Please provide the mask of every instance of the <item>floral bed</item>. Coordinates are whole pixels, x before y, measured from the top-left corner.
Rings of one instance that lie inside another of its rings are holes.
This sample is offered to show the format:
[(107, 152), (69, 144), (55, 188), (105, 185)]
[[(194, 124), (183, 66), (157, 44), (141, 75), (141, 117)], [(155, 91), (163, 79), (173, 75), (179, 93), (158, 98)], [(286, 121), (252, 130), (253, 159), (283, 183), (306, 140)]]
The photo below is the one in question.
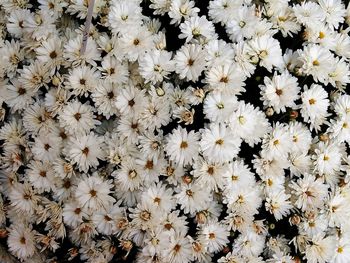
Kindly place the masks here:
[(340, 0), (295, 1), (281, 0), (221, 0), (203, 1), (181, 0), (1, 0), (0, 5), (0, 142), (0, 262), (141, 262), (177, 263), (194, 262), (246, 263), (350, 262), (350, 163), (349, 152), (350, 130), (350, 98), (348, 94), (350, 47), (350, 6)]

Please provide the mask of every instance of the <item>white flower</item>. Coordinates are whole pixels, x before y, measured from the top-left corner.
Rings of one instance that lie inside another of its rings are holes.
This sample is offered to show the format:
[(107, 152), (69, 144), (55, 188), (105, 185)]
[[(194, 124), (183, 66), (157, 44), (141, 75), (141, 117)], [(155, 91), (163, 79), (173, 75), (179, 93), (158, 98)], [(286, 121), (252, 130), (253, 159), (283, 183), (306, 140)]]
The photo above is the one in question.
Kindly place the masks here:
[(169, 52), (163, 50), (159, 50), (155, 49), (145, 53), (145, 55), (140, 58), (139, 61), (140, 75), (147, 81), (145, 82), (150, 82), (154, 84), (161, 81), (165, 78), (174, 70), (173, 65), (171, 58), (172, 54)]
[(322, 183), (322, 179), (320, 178), (316, 179), (315, 176), (309, 174), (305, 174), (303, 178), (298, 180), (297, 182), (291, 182), (291, 188), (293, 189), (292, 194), (294, 194), (297, 198), (295, 205), (303, 211), (310, 210), (321, 207), (322, 206), (327, 195), (327, 191), (328, 187), (327, 185)]
[(271, 79), (267, 77), (264, 78), (264, 85), (260, 85), (261, 93), (262, 97), (261, 98), (265, 106), (273, 107), (276, 113), (284, 112), (286, 111), (286, 107), (295, 108), (296, 105), (295, 102), (299, 97), (300, 88), (298, 86), (297, 78), (293, 77), (286, 70), (280, 75), (274, 74), (273, 78)]
[(121, 33), (126, 33), (131, 30), (138, 28), (142, 23), (141, 16), (141, 8), (136, 1), (128, 1), (124, 0), (122, 1), (112, 2), (110, 11), (108, 16), (110, 25), (112, 29), (112, 32), (116, 34)]
[(238, 8), (239, 9), (232, 14), (234, 14), (227, 24), (226, 29), (227, 32), (230, 38), (233, 42), (237, 42), (242, 40), (244, 39), (248, 39), (252, 38), (255, 32), (255, 27), (258, 21), (258, 17), (256, 17), (255, 12), (255, 8), (252, 6), (248, 7), (246, 6), (242, 6)]
[(162, 249), (161, 248), (161, 253), (163, 256), (166, 262), (173, 263), (185, 263), (189, 262), (192, 257), (192, 247), (189, 238), (186, 237), (181, 234), (175, 233), (176, 234), (169, 235), (169, 241), (161, 245)]
[(306, 259), (311, 263), (325, 263), (331, 261), (335, 253), (336, 245), (336, 241), (334, 236), (323, 237), (322, 235), (319, 235), (312, 238), (312, 243), (306, 245), (305, 256)]
[[(296, 5), (293, 7), (294, 13), (297, 19), (297, 21), (309, 27), (316, 27), (325, 20), (325, 13), (317, 3), (313, 2), (309, 2), (305, 1), (300, 4)], [(317, 21), (316, 23), (314, 22)]]
[(206, 97), (204, 101), (203, 109), (204, 115), (205, 113), (206, 118), (213, 122), (226, 122), (229, 118), (233, 111), (236, 109), (237, 105), (237, 99), (235, 95), (231, 94), (227, 94), (219, 91), (220, 92), (210, 92)]
[(23, 262), (25, 260), (30, 257), (34, 255), (35, 251), (36, 251), (35, 244), (34, 234), (32, 230), (24, 225), (16, 224), (18, 225), (11, 225), (10, 229), (9, 230), (9, 235), (7, 241), (7, 243), (9, 247), (9, 251), (12, 253)]
[(77, 137), (71, 137), (68, 143), (67, 148), (67, 152), (66, 157), (71, 160), (72, 163), (77, 165), (80, 171), (86, 172), (92, 167), (97, 167), (99, 163), (98, 159), (103, 160), (105, 156), (103, 149), (103, 138), (98, 136), (92, 132), (89, 134)]
[(344, 17), (346, 13), (344, 4), (339, 0), (321, 0), (318, 2), (325, 15), (325, 21), (329, 26), (337, 29), (339, 26), (339, 24), (344, 22)]
[(315, 150), (315, 156), (313, 156), (314, 162), (315, 171), (317, 171), (320, 175), (325, 174), (332, 177), (338, 173), (340, 171), (341, 167), (342, 154), (341, 149), (341, 145), (334, 144), (334, 143), (325, 144), (322, 142), (318, 144), (318, 148), (316, 149)]
[(90, 132), (91, 129), (95, 128), (95, 126), (101, 124), (95, 117), (93, 113), (94, 109), (93, 107), (87, 104), (81, 104), (78, 100), (74, 100), (63, 107), (58, 117), (59, 121), (61, 127), (64, 128), (67, 134), (75, 135), (77, 136), (84, 135)]
[(347, 262), (350, 258), (350, 241), (348, 238), (344, 237), (343, 237), (339, 239), (337, 243), (336, 250), (334, 258), (331, 262), (334, 263), (343, 263)]
[(317, 131), (319, 130), (321, 125), (325, 122), (326, 118), (328, 115), (328, 111), (329, 101), (327, 92), (319, 85), (313, 83), (309, 89), (304, 85), (304, 91), (301, 95), (302, 102), (301, 109), (301, 114), (305, 122), (310, 122), (310, 129), (314, 129)]
[(185, 129), (181, 128), (177, 128), (175, 131), (166, 138), (165, 150), (170, 159), (180, 166), (190, 164), (197, 158), (199, 146), (198, 142), (200, 137), (199, 134), (192, 131), (188, 133)]
[(179, 74), (180, 78), (192, 81), (197, 81), (202, 72), (205, 68), (205, 53), (200, 45), (191, 44), (187, 44), (182, 46), (180, 50), (177, 51), (174, 58), (175, 66), (175, 70), (177, 74)]
[(203, 243), (206, 247), (209, 253), (214, 253), (220, 251), (229, 241), (228, 239), (229, 233), (223, 225), (217, 222), (209, 222), (209, 223), (203, 226), (200, 230), (199, 234), (199, 238)]
[(208, 13), (210, 18), (216, 23), (220, 23), (223, 25), (227, 24), (232, 18), (232, 16), (242, 5), (244, 1), (242, 0), (216, 0), (212, 1), (209, 1), (209, 8), (208, 6), (209, 11)]
[[(181, 34), (179, 35), (179, 39), (186, 38), (186, 43), (191, 41), (192, 42), (206, 43), (207, 42), (215, 36), (215, 29), (212, 23), (213, 22), (208, 21), (205, 16), (193, 16), (186, 20), (180, 25)], [(195, 40), (193, 41), (190, 40)]]
[(200, 10), (199, 8), (195, 7), (195, 2), (190, 0), (172, 0), (171, 3), (168, 14), (171, 19), (170, 23), (173, 24), (180, 24), (182, 20), (183, 19), (187, 20), (188, 19), (195, 16)]
[(303, 50), (298, 50), (299, 58), (302, 64), (301, 70), (304, 74), (308, 75), (312, 75), (314, 80), (319, 82), (325, 83), (328, 78), (329, 73), (331, 73), (332, 65), (334, 61), (334, 57), (331, 52), (327, 49), (315, 44), (312, 44), (305, 46)]
[(147, 28), (143, 26), (140, 26), (133, 30), (131, 30), (123, 34), (120, 39), (120, 47), (123, 51), (124, 56), (132, 62), (133, 62), (137, 60), (144, 55), (145, 52), (153, 48), (153, 36), (151, 32), (147, 30)]
[(270, 36), (266, 34), (264, 35), (253, 38), (249, 43), (248, 41), (249, 47), (248, 53), (251, 57), (251, 61), (254, 63), (264, 67), (271, 72), (273, 67), (279, 68), (283, 65), (282, 55), (282, 51), (278, 41)]
[(242, 101), (240, 101), (236, 110), (231, 114), (229, 125), (234, 132), (238, 134), (241, 138), (251, 146), (258, 143), (265, 134), (269, 126), (269, 124), (263, 112), (259, 111), (259, 109), (250, 104), (246, 104)]
[(109, 206), (115, 199), (109, 195), (111, 191), (112, 186), (111, 181), (105, 181), (100, 177), (96, 175), (88, 177), (82, 178), (77, 187), (75, 194), (76, 199), (81, 207), (94, 210), (98, 210), (102, 208), (108, 208)]
[(212, 124), (209, 128), (202, 130), (202, 138), (200, 142), (200, 148), (203, 153), (203, 156), (209, 160), (209, 161), (222, 163), (230, 161), (239, 154), (240, 147), (241, 141), (239, 137), (234, 135), (233, 131), (229, 128), (225, 127), (224, 124)]
[(100, 76), (99, 72), (88, 66), (82, 65), (82, 66), (74, 68), (70, 73), (68, 80), (66, 84), (66, 88), (72, 90), (72, 93), (78, 96), (83, 96), (87, 97), (91, 91), (92, 92), (95, 88), (97, 84), (97, 80)]
[(274, 191), (276, 192), (272, 192), (267, 196), (265, 206), (268, 211), (273, 214), (276, 220), (279, 220), (289, 214), (290, 210), (293, 206), (292, 206), (290, 201), (288, 200), (290, 196), (283, 191)]
[(231, 62), (232, 63), (223, 64), (210, 68), (206, 73), (206, 77), (205, 82), (209, 84), (213, 88), (217, 90), (224, 91), (231, 94), (236, 95), (241, 93), (245, 91), (244, 87), (243, 89), (245, 77), (242, 73), (237, 65)]

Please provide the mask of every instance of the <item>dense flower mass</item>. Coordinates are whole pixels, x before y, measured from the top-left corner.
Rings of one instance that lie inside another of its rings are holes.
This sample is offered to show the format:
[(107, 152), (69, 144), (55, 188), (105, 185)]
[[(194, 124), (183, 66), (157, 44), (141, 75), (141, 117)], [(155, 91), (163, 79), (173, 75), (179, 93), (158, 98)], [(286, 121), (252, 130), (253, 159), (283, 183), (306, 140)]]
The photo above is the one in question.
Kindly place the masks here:
[(350, 92), (350, 4), (341, 0), (11, 0), (0, 0), (0, 262), (50, 263), (59, 262), (105, 263), (110, 262), (169, 263), (203, 262), (238, 263), (350, 263)]

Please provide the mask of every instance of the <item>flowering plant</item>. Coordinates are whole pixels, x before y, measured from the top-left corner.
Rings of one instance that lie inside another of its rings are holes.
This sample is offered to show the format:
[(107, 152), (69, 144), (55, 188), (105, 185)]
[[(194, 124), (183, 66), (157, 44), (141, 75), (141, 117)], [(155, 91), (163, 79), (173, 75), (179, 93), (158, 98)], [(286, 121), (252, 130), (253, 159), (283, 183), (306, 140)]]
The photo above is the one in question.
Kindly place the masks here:
[(175, 263), (198, 262), (343, 263), (350, 262), (350, 162), (349, 151), (350, 133), (350, 97), (347, 93), (350, 80), (349, 62), (350, 56), (350, 6), (340, 0), (297, 1), (293, 0), (144, 0), (1, 0), (0, 5), (0, 165), (0, 262), (7, 262), (134, 262)]

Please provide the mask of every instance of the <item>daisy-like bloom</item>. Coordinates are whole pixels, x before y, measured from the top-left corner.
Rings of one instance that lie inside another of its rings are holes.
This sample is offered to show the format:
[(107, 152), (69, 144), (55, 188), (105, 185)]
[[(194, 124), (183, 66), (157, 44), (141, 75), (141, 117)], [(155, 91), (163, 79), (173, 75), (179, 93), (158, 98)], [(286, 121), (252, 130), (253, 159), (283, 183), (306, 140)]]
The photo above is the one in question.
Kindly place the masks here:
[(346, 12), (344, 4), (339, 0), (321, 0), (318, 2), (325, 15), (325, 21), (329, 26), (335, 28), (336, 30), (339, 26), (339, 24), (343, 23)]
[(340, 59), (336, 58), (332, 61), (334, 61), (333, 67), (330, 73), (329, 72), (329, 77), (328, 79), (329, 83), (341, 90), (350, 82), (350, 80), (349, 65), (346, 63), (344, 58)]
[(309, 174), (305, 174), (303, 178), (300, 179), (296, 182), (291, 182), (289, 186), (293, 189), (292, 194), (297, 198), (295, 202), (296, 206), (303, 211), (311, 210), (322, 206), (327, 195), (328, 190), (328, 186), (325, 184), (323, 184), (323, 180), (320, 178), (316, 179), (313, 175)]
[(140, 165), (136, 164), (135, 160), (131, 158), (126, 158), (121, 161), (120, 169), (119, 169), (113, 172), (112, 174), (115, 178), (117, 184), (119, 188), (124, 190), (125, 191), (133, 191), (137, 189), (139, 189), (143, 182), (144, 177)]
[(97, 46), (96, 41), (91, 37), (87, 37), (86, 51), (82, 54), (81, 55), (80, 51), (82, 44), (82, 35), (79, 35), (74, 38), (70, 38), (66, 44), (65, 43), (64, 48), (63, 57), (74, 66), (80, 65), (84, 65), (86, 63), (85, 62), (91, 65), (96, 66), (96, 61), (100, 61), (101, 59), (101, 53)]
[(120, 41), (120, 46), (123, 51), (124, 55), (129, 61), (133, 62), (137, 60), (142, 57), (147, 50), (151, 50), (154, 46), (153, 45), (153, 36), (151, 32), (145, 27), (141, 26), (137, 28), (137, 29), (129, 31), (121, 36)]
[(306, 234), (307, 235), (311, 238), (321, 234), (325, 232), (326, 231), (328, 227), (327, 220), (324, 216), (320, 216), (316, 214), (312, 211), (305, 213), (305, 217), (302, 220), (301, 224), (298, 225), (300, 233)]
[(119, 62), (115, 56), (105, 56), (102, 61), (101, 63), (101, 67), (97, 67), (101, 72), (101, 78), (102, 78), (113, 83), (120, 84), (122, 84), (127, 83), (128, 79), (129, 72), (128, 71), (128, 67), (127, 63), (122, 62), (124, 63)]
[(210, 189), (205, 188), (205, 190), (203, 190), (202, 186), (198, 184), (195, 181), (187, 185), (182, 185), (178, 192), (175, 196), (176, 199), (178, 204), (180, 204), (181, 208), (184, 212), (186, 214), (191, 213), (189, 214), (194, 214), (199, 211), (203, 210), (205, 207), (207, 202), (210, 202), (211, 196), (209, 193)]
[(254, 187), (255, 183), (256, 183), (255, 180), (254, 175), (250, 170), (248, 166), (241, 160), (238, 160), (231, 162), (228, 166), (222, 167), (226, 169), (222, 175), (222, 176), (224, 180), (224, 187), (225, 193), (228, 192), (232, 191), (232, 189), (241, 188), (247, 188)]
[(35, 139), (35, 141), (31, 149), (35, 159), (37, 160), (44, 161), (53, 161), (59, 156), (61, 148), (61, 138), (60, 138), (55, 135), (51, 133), (44, 132), (40, 132), (38, 136)]
[(309, 151), (311, 144), (312, 140), (312, 136), (311, 133), (305, 125), (300, 122), (292, 122), (289, 126), (289, 130), (292, 137), (292, 151), (295, 152), (307, 153)]
[(305, 84), (304, 91), (301, 95), (302, 103), (300, 112), (305, 122), (310, 122), (310, 128), (318, 131), (321, 125), (325, 122), (328, 115), (328, 109), (329, 103), (328, 94), (321, 86), (316, 84), (312, 84), (309, 90)]
[(115, 100), (118, 95), (119, 91), (118, 86), (115, 84), (108, 81), (100, 81), (99, 84), (92, 93), (92, 99), (94, 102), (98, 112), (103, 115), (108, 119), (112, 116), (118, 113), (118, 111), (115, 105)]
[[(333, 177), (340, 171), (341, 167), (342, 156), (343, 154), (341, 151), (341, 145), (340, 145), (333, 143), (328, 143), (326, 144), (322, 142), (321, 141), (318, 145), (317, 149), (315, 149), (315, 155), (313, 156), (314, 162), (315, 171), (321, 175), (325, 174), (327, 179), (328, 176)], [(333, 182), (328, 182), (332, 185), (337, 183), (336, 177), (335, 177)]]
[(90, 134), (84, 135), (77, 137), (71, 137), (66, 148), (66, 158), (70, 159), (72, 164), (77, 164), (79, 171), (87, 172), (91, 167), (98, 167), (99, 163), (98, 159), (103, 160), (105, 156), (105, 154), (103, 150), (104, 140), (103, 138), (98, 136), (91, 132)]
[(148, 128), (149, 131), (153, 131), (154, 129), (158, 129), (166, 125), (171, 121), (170, 106), (168, 101), (164, 99), (157, 99), (153, 97), (148, 103), (145, 107), (143, 111), (140, 115), (140, 120), (143, 125)]
[(343, 94), (336, 99), (334, 106), (334, 110), (336, 114), (342, 117), (346, 117), (346, 118), (350, 117), (350, 95), (344, 94)]
[(290, 210), (293, 206), (289, 200), (290, 196), (290, 195), (285, 193), (283, 189), (282, 191), (277, 191), (269, 193), (266, 199), (265, 208), (272, 214), (273, 214), (276, 220), (280, 220), (281, 219), (289, 214)]
[(23, 36), (24, 30), (24, 22), (31, 14), (30, 10), (21, 8), (17, 8), (14, 10), (9, 14), (7, 22), (6, 27), (9, 33), (15, 37), (19, 38)]
[(123, 211), (117, 204), (110, 206), (107, 208), (97, 212), (93, 214), (92, 219), (92, 220), (96, 226), (97, 231), (102, 234), (105, 235), (109, 235), (114, 234), (117, 230), (117, 226), (116, 222), (118, 218), (123, 217)]
[(212, 39), (206, 44), (204, 48), (206, 52), (206, 60), (208, 64), (208, 67), (214, 67), (222, 65), (229, 65), (233, 60), (235, 55), (234, 50), (231, 45), (230, 45), (224, 41), (219, 39)]
[(115, 105), (120, 112), (124, 115), (135, 115), (135, 116), (140, 113), (140, 112), (143, 108), (146, 102), (145, 94), (145, 90), (140, 90), (137, 88), (133, 86), (128, 86), (121, 90), (116, 99), (115, 104)]
[(271, 16), (271, 21), (281, 32), (284, 37), (290, 36), (292, 38), (293, 34), (297, 34), (301, 27), (299, 23), (296, 20), (292, 7), (287, 6), (283, 3), (281, 8), (278, 9), (273, 11), (274, 13), (272, 17)]
[(349, 238), (345, 237), (341, 237), (338, 241), (337, 244), (334, 258), (332, 262), (337, 263), (345, 263), (349, 260), (350, 256), (350, 242)]
[(90, 67), (91, 66), (81, 65), (83, 66), (73, 68), (70, 73), (65, 87), (71, 90), (74, 95), (79, 96), (84, 96), (86, 97), (90, 94), (88, 93), (93, 91), (97, 85), (97, 80), (98, 80), (100, 76), (99, 72)]
[(217, 191), (219, 187), (221, 190), (223, 187), (224, 180), (223, 179), (223, 175), (225, 174), (226, 166), (223, 165), (219, 163), (212, 163), (207, 161), (202, 158), (200, 158), (194, 163), (193, 168), (194, 168), (192, 173), (193, 173), (194, 178), (196, 178), (196, 182), (204, 187), (208, 187), (213, 190)]
[(184, 129), (179, 127), (175, 130), (173, 130), (172, 134), (166, 137), (166, 141), (165, 150), (171, 161), (174, 161), (177, 165), (181, 166), (194, 163), (192, 162), (197, 158), (198, 154), (199, 144), (200, 135), (193, 131), (188, 132)]
[(180, 25), (181, 34), (179, 35), (179, 39), (186, 38), (186, 43), (191, 42), (207, 43), (210, 39), (215, 38), (215, 29), (213, 24), (204, 16), (198, 17), (200, 16), (193, 16), (186, 20)]
[(209, 222), (209, 223), (205, 225), (200, 229), (199, 234), (199, 238), (203, 243), (206, 247), (209, 253), (215, 253), (221, 250), (229, 241), (228, 239), (229, 233), (225, 226), (224, 226), (218, 222)]
[(248, 53), (250, 56), (252, 62), (264, 67), (271, 72), (273, 67), (279, 68), (283, 65), (282, 52), (278, 41), (269, 35), (265, 34), (266, 35), (259, 36), (254, 38), (248, 42), (249, 48)]
[(332, 67), (334, 61), (334, 57), (331, 52), (327, 49), (318, 45), (314, 44), (310, 44), (305, 46), (303, 50), (298, 50), (299, 58), (302, 64), (301, 70), (304, 74), (308, 75), (312, 75), (314, 80), (320, 82), (325, 83), (328, 78), (329, 73), (331, 73)]
[(163, 131), (158, 131), (160, 132), (156, 135), (150, 132), (147, 132), (139, 137), (139, 146), (138, 146), (142, 154), (149, 157), (150, 158), (152, 158), (154, 162), (157, 162), (158, 158), (159, 160), (163, 153), (164, 144), (163, 139)]
[(22, 224), (13, 224), (9, 229), (9, 235), (7, 240), (8, 248), (9, 246), (9, 251), (12, 253), (23, 262), (24, 261), (28, 258), (34, 255), (36, 249), (35, 247), (35, 243), (34, 232), (28, 227)]
[(110, 11), (108, 15), (108, 20), (114, 34), (122, 33), (126, 33), (133, 30), (138, 27), (142, 24), (141, 15), (142, 10), (139, 4), (135, 1), (130, 1), (124, 0), (122, 1), (112, 2), (111, 5)]
[(174, 58), (175, 68), (175, 72), (179, 75), (181, 79), (185, 79), (189, 81), (197, 81), (202, 72), (205, 68), (205, 53), (200, 45), (192, 44), (185, 44), (177, 51)]
[(246, 142), (251, 146), (260, 142), (263, 137), (268, 129), (269, 125), (268, 121), (266, 118), (264, 113), (257, 108), (250, 104), (246, 104), (242, 101), (240, 101), (237, 108), (231, 115), (229, 121), (229, 126), (242, 140)]
[(336, 240), (335, 236), (329, 236), (325, 237), (321, 234), (316, 236), (312, 238), (311, 243), (306, 245), (305, 253), (305, 257), (309, 263), (325, 263), (331, 261), (335, 254), (336, 246)]
[(166, 262), (173, 263), (185, 263), (191, 261), (192, 255), (192, 248), (191, 243), (189, 237), (181, 233), (174, 233), (176, 234), (169, 235), (169, 239), (161, 245), (161, 252)]
[(246, 90), (243, 88), (244, 84), (245, 77), (243, 73), (238, 66), (234, 63), (228, 63), (230, 64), (225, 64), (210, 68), (206, 73), (206, 77), (205, 82), (209, 84), (213, 88), (231, 93), (234, 95), (237, 95)]
[(170, 23), (172, 24), (176, 24), (176, 25), (180, 24), (182, 20), (187, 20), (192, 17), (196, 16), (197, 14), (200, 10), (199, 8), (195, 7), (195, 2), (190, 0), (172, 0), (171, 3), (168, 14), (171, 19)]
[(159, 209), (165, 212), (170, 212), (176, 205), (175, 200), (173, 196), (173, 191), (171, 188), (167, 188), (165, 184), (159, 183), (158, 184), (154, 184), (149, 187), (144, 193), (144, 195), (142, 195), (142, 202), (145, 202), (154, 207), (154, 209)]
[(94, 109), (93, 107), (87, 104), (83, 104), (78, 101), (79, 100), (75, 100), (71, 102), (64, 106), (58, 117), (59, 121), (61, 127), (65, 129), (66, 133), (72, 135), (82, 135), (86, 134), (97, 125), (101, 124), (95, 117), (93, 113)]
[(261, 92), (262, 97), (261, 98), (264, 104), (264, 106), (271, 107), (278, 113), (286, 111), (286, 107), (294, 108), (296, 106), (295, 102), (299, 97), (300, 88), (298, 85), (297, 79), (289, 74), (288, 71), (284, 71), (280, 76), (275, 72), (273, 77), (271, 79), (267, 77), (264, 78), (264, 85), (259, 85)]
[(204, 101), (203, 109), (204, 115), (205, 113), (206, 118), (213, 122), (227, 122), (227, 121), (232, 113), (236, 108), (238, 104), (236, 96), (232, 94), (228, 94), (218, 91), (220, 92), (210, 92), (206, 97)]
[(7, 66), (3, 69), (7, 76), (13, 78), (15, 74), (19, 64), (24, 58), (24, 52), (22, 48), (21, 50), (20, 42), (17, 42), (13, 40), (10, 41), (5, 41), (3, 45), (1, 46), (0, 51), (3, 57), (2, 56), (3, 64)]
[(215, 162), (226, 162), (230, 161), (237, 156), (240, 149), (241, 140), (238, 136), (234, 136), (233, 131), (229, 128), (228, 128), (223, 124), (211, 124), (211, 127), (207, 128), (202, 131), (202, 138), (200, 142), (200, 148), (203, 153), (203, 156), (210, 161)]
[(236, 186), (232, 187), (230, 191), (227, 191), (224, 196), (224, 203), (227, 203), (230, 212), (241, 214), (255, 215), (254, 214), (258, 213), (258, 209), (261, 205), (261, 201), (262, 202), (260, 189), (256, 187), (247, 187), (243, 188), (237, 184)]
[(36, 60), (28, 66), (24, 66), (22, 70), (20, 70), (20, 76), (19, 80), (23, 85), (26, 89), (37, 91), (42, 87), (46, 87), (50, 79), (50, 72), (48, 67), (45, 67), (43, 63), (38, 60)]
[(17, 211), (21, 213), (29, 214), (29, 215), (33, 214), (39, 200), (39, 197), (33, 189), (31, 185), (28, 183), (15, 183), (11, 189), (10, 188), (9, 199), (11, 204), (15, 209)]
[(249, 77), (254, 73), (256, 66), (256, 58), (252, 57), (248, 53), (250, 49), (248, 45), (245, 41), (239, 41), (239, 42), (233, 45), (234, 51), (235, 52), (234, 59), (238, 65), (247, 77)]
[(108, 195), (111, 193), (112, 183), (110, 180), (106, 181), (97, 175), (93, 175), (88, 177), (82, 178), (78, 184), (75, 194), (76, 199), (81, 207), (94, 210), (98, 210), (102, 208), (107, 208), (116, 200), (112, 196)]
[(244, 39), (248, 39), (252, 38), (254, 34), (256, 29), (256, 25), (259, 20), (259, 19), (255, 14), (255, 10), (254, 6), (246, 7), (248, 6), (242, 6), (235, 12), (231, 20), (227, 23), (226, 30), (231, 40), (234, 42), (240, 41)]
[[(233, 253), (238, 254), (246, 258), (256, 259), (259, 255), (263, 252), (265, 244), (265, 237), (264, 235), (260, 235), (255, 232), (251, 230), (246, 232), (245, 232), (238, 236), (235, 241), (233, 245)], [(251, 260), (248, 259), (248, 262), (260, 263), (264, 262), (259, 260), (255, 261)]]
[(151, 229), (155, 227), (159, 224), (161, 218), (160, 217), (160, 211), (155, 209), (149, 203), (141, 202), (137, 204), (136, 208), (129, 208), (129, 209), (131, 213), (129, 214), (131, 219), (132, 219), (131, 224), (133, 224), (135, 227), (140, 229), (144, 231), (148, 229)]
[(64, 63), (63, 56), (62, 40), (57, 37), (52, 37), (42, 42), (40, 46), (34, 51), (36, 51), (38, 60), (42, 62), (54, 72), (55, 68), (59, 69), (62, 64)]
[[(305, 1), (300, 4), (296, 5), (293, 6), (293, 10), (295, 15), (298, 22), (309, 27), (316, 27), (325, 20), (325, 12), (321, 9), (320, 5), (314, 2), (309, 2)], [(317, 21), (317, 23), (314, 22)]]
[(5, 86), (4, 99), (9, 107), (11, 107), (11, 111), (13, 112), (21, 110), (27, 107), (33, 102), (33, 98), (35, 94), (35, 90), (24, 86), (24, 85), (15, 78), (11, 80), (12, 81)]
[(23, 125), (26, 130), (31, 132), (35, 134), (40, 133), (38, 132), (43, 131), (47, 132), (51, 130), (54, 125), (53, 126), (54, 121), (53, 121), (51, 113), (47, 111), (47, 110), (41, 101), (40, 103), (35, 103), (33, 104), (28, 108), (24, 111), (23, 118)]
[(45, 105), (50, 112), (52, 112), (52, 115), (55, 116), (61, 111), (64, 106), (68, 101), (70, 95), (68, 91), (67, 90), (58, 88), (59, 89), (51, 89), (46, 93), (45, 98)]
[(292, 138), (288, 129), (288, 127), (282, 124), (277, 122), (273, 128), (272, 131), (265, 135), (264, 139), (263, 140), (262, 150), (264, 154), (268, 157), (274, 157), (279, 158), (283, 157), (286, 158), (288, 153), (290, 152), (290, 150), (292, 143)]
[(164, 50), (159, 50), (155, 49), (145, 53), (146, 54), (139, 59), (139, 66), (140, 74), (147, 82), (151, 82), (153, 84), (160, 82), (170, 74), (174, 69), (171, 59), (172, 54)]
[(66, 201), (63, 207), (62, 218), (63, 216), (64, 223), (71, 227), (76, 228), (79, 224), (83, 222), (83, 218), (88, 218), (88, 213), (87, 215), (86, 209), (83, 209), (83, 206), (79, 204), (76, 200), (71, 199)]
[(48, 192), (54, 189), (54, 184), (55, 180), (54, 173), (51, 163), (46, 162), (36, 161), (32, 160), (28, 166), (27, 175), (29, 179), (29, 181), (37, 191), (39, 193), (41, 193), (45, 191)]
[(346, 226), (348, 222), (348, 216), (350, 213), (350, 209), (347, 203), (347, 200), (345, 196), (340, 193), (336, 192), (334, 196), (330, 196), (328, 200), (326, 201), (327, 213), (327, 219), (329, 219), (329, 226), (334, 227), (334, 226), (339, 227), (346, 228)]
[(208, 13), (210, 18), (212, 19), (214, 23), (221, 23), (222, 25), (226, 25), (231, 19), (232, 21), (232, 15), (236, 13), (239, 8), (241, 8), (244, 1), (242, 0), (212, 0), (214, 1), (209, 1)]

